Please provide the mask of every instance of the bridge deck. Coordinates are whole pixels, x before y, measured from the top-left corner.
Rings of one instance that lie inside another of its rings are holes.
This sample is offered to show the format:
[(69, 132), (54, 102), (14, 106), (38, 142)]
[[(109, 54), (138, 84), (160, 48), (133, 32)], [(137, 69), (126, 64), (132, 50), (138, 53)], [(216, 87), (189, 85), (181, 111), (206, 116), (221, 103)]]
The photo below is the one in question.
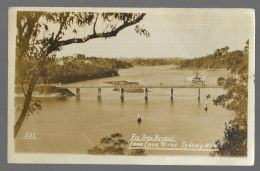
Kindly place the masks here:
[(47, 85), (37, 85), (40, 86), (49, 86), (61, 88), (130, 88), (134, 89), (143, 88), (224, 88), (224, 86), (212, 85), (161, 85), (163, 86), (155, 85), (147, 85), (131, 86), (127, 85), (127, 86), (120, 85), (122, 86), (105, 85), (99, 85), (101, 86), (95, 85), (63, 85), (49, 84)]

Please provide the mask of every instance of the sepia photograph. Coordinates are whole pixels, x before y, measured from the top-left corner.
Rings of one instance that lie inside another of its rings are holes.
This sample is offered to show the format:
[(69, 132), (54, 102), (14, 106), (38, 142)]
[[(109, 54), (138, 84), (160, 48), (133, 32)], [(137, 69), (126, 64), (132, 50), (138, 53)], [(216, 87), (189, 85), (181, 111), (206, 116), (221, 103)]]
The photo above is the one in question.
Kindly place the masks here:
[(183, 8), (74, 8), (13, 7), (9, 9), (8, 58), (8, 163), (61, 163), (84, 164), (118, 164), (215, 165), (254, 165), (255, 89), (255, 11), (251, 9)]

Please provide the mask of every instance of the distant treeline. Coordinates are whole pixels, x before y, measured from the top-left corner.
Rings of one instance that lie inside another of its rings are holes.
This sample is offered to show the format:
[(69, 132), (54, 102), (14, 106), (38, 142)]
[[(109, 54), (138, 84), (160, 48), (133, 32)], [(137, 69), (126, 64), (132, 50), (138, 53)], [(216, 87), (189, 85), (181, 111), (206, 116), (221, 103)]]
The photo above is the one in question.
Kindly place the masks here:
[(181, 68), (200, 69), (218, 69), (223, 68), (230, 69), (234, 72), (235, 71), (243, 71), (247, 70), (248, 66), (248, 61), (247, 52), (239, 50), (229, 52), (229, 47), (226, 47), (218, 49), (212, 54), (203, 57), (199, 57), (191, 59), (186, 59), (174, 57), (170, 58), (108, 58), (104, 58), (92, 57), (82, 58), (64, 57), (61, 59), (57, 59), (47, 65), (46, 70), (42, 76), (40, 82), (43, 83), (67, 83), (88, 80), (92, 79), (108, 77), (113, 76), (117, 76), (119, 69), (129, 68), (137, 65), (140, 66), (146, 66), (169, 65), (175, 65)]
[(48, 64), (46, 69), (47, 71), (41, 78), (41, 83), (67, 83), (87, 80), (99, 78), (101, 78), (113, 76), (117, 76), (118, 74), (118, 69), (128, 68), (133, 66), (131, 64), (124, 61), (108, 58), (102, 58), (90, 57), (83, 60), (75, 59), (67, 57), (63, 57), (65, 58), (59, 60), (59, 61), (56, 60)]
[(47, 65), (46, 70), (41, 76), (40, 83), (50, 84), (51, 83), (69, 83), (74, 82), (94, 79), (114, 76), (118, 76), (118, 70), (121, 69), (133, 67), (135, 65), (147, 66), (166, 65), (173, 65), (171, 64), (179, 65), (182, 60), (181, 58), (117, 58), (119, 59), (112, 58), (86, 57), (80, 57), (76, 58), (68, 56), (58, 59), (56, 59), (52, 62)]
[(203, 57), (199, 57), (191, 59), (187, 59), (183, 61), (181, 61), (180, 66), (181, 68), (200, 69), (218, 69), (223, 68), (230, 69), (234, 72), (238, 71), (241, 72), (247, 70), (248, 66), (248, 54), (241, 50), (237, 50), (235, 51), (229, 52), (229, 47), (225, 47), (220, 49), (218, 49), (212, 54)]
[(169, 58), (165, 58), (161, 57), (163, 58), (121, 58), (118, 60), (126, 61), (131, 64), (135, 66), (137, 65), (140, 66), (149, 66), (166, 65), (180, 65), (181, 61), (183, 61), (183, 59), (181, 58), (173, 57)]

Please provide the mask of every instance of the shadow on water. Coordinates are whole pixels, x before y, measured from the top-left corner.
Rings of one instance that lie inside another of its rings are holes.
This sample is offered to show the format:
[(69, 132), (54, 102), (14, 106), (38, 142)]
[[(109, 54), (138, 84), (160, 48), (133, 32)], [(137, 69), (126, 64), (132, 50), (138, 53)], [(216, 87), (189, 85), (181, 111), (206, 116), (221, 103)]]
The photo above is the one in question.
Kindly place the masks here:
[(201, 104), (199, 99), (197, 102), (198, 106), (202, 105)]
[(123, 103), (125, 103), (124, 98), (120, 98), (120, 104), (121, 110), (123, 113), (124, 106), (125, 104)]
[(102, 105), (102, 99), (101, 98), (97, 98), (97, 102), (98, 106)]
[(122, 97), (120, 98), (121, 104), (124, 104), (124, 98)]
[(174, 103), (173, 99), (170, 99), (170, 113), (173, 114), (174, 108)]
[(145, 97), (145, 104), (148, 105), (148, 99), (149, 98)]
[(174, 100), (172, 98), (170, 101), (171, 107), (175, 106), (174, 105)]
[[(146, 111), (148, 110), (148, 104), (149, 106), (148, 99), (149, 98), (145, 98), (145, 101), (144, 106)], [(148, 112), (146, 112), (146, 113), (147, 113)]]
[(210, 113), (209, 111), (208, 113), (208, 108), (207, 110), (203, 110), (205, 115), (211, 114)]
[(80, 102), (80, 97), (78, 96), (76, 96), (76, 101), (79, 102)]
[(141, 123), (142, 122), (138, 123), (140, 122), (137, 122), (138, 128), (141, 128)]
[(58, 100), (61, 101), (65, 101), (69, 98), (68, 97), (62, 96), (61, 97), (57, 97)]

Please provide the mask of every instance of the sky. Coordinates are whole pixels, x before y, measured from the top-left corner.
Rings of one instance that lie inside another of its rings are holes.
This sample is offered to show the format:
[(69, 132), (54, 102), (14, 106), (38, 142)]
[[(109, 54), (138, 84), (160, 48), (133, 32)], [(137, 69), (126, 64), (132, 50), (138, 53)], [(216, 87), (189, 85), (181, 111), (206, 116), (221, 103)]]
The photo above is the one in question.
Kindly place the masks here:
[[(253, 30), (253, 22), (252, 11), (238, 9), (234, 10), (228, 9), (155, 9), (151, 10), (148, 10), (146, 15), (139, 25), (149, 31), (150, 37), (141, 36), (134, 31), (134, 25), (123, 30), (115, 37), (104, 39), (105, 38), (94, 39), (82, 44), (75, 44), (64, 46), (62, 50), (57, 53), (57, 57), (67, 56), (71, 56), (74, 54), (85, 54), (86, 56), (107, 57), (179, 57), (188, 58), (204, 56), (213, 53), (215, 49), (229, 46), (231, 51), (234, 50), (243, 50), (246, 41), (249, 37)], [(67, 38), (79, 37), (87, 34), (86, 29), (81, 29), (77, 35), (67, 34)]]

